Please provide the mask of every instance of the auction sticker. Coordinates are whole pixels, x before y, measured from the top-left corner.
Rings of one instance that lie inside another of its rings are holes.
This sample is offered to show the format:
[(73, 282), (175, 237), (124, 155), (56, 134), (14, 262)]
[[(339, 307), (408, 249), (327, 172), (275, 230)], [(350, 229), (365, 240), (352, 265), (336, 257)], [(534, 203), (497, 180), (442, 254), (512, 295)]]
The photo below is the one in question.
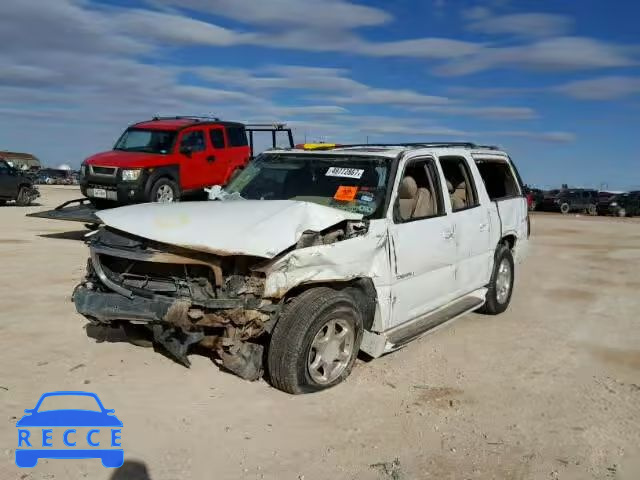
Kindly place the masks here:
[(327, 171), (325, 175), (328, 176), (348, 178), (359, 179), (361, 178), (364, 172), (364, 169), (360, 169), (339, 167), (330, 167)]
[(333, 198), (339, 201), (354, 201), (355, 197), (359, 187), (349, 186), (339, 186)]

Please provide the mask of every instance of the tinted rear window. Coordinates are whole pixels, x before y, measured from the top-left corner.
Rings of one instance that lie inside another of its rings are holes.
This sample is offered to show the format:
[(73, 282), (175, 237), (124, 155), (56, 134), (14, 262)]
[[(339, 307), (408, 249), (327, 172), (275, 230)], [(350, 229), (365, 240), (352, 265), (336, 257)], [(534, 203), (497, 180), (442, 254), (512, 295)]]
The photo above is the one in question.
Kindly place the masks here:
[(227, 127), (227, 135), (230, 147), (236, 147), (245, 146), (248, 144), (245, 129), (242, 127)]

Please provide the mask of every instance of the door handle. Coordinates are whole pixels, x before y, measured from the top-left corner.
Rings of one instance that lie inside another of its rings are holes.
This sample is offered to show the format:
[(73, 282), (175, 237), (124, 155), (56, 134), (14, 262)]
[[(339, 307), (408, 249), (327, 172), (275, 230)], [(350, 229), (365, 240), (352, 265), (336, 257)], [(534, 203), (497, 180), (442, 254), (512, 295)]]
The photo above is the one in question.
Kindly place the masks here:
[(455, 232), (452, 230), (446, 230), (442, 232), (443, 237), (445, 240), (449, 240), (455, 237)]
[(488, 223), (484, 223), (480, 224), (480, 231), (487, 231), (488, 229)]
[(215, 161), (216, 159), (216, 157), (212, 155), (211, 155), (206, 158), (207, 162), (211, 163)]

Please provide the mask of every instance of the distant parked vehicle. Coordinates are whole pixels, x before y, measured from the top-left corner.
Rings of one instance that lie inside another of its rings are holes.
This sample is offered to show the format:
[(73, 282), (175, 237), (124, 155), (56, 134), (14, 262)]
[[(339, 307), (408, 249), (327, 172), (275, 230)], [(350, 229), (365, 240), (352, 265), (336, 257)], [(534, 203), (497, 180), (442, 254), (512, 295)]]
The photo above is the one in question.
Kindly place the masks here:
[(566, 214), (573, 212), (581, 212), (593, 215), (597, 215), (598, 193), (596, 190), (588, 189), (565, 189), (561, 190), (553, 190), (547, 193), (544, 198), (541, 206), (541, 210), (550, 211), (554, 211)]
[(526, 195), (528, 206), (529, 211), (535, 211), (538, 207), (544, 200), (544, 194), (543, 190), (535, 188), (531, 188), (526, 185), (524, 188)]
[(0, 158), (0, 205), (4, 205), (8, 201), (15, 200), (17, 205), (22, 206), (28, 206), (33, 200), (39, 196), (39, 192), (33, 184), (31, 179), (21, 171), (11, 166), (5, 161)]
[(600, 215), (610, 215), (609, 209), (611, 202), (613, 202), (616, 197), (627, 192), (620, 191), (616, 192), (608, 191), (599, 191), (598, 196), (597, 213)]
[(640, 191), (634, 191), (630, 192), (614, 196), (608, 206), (608, 214), (620, 217), (640, 216)]

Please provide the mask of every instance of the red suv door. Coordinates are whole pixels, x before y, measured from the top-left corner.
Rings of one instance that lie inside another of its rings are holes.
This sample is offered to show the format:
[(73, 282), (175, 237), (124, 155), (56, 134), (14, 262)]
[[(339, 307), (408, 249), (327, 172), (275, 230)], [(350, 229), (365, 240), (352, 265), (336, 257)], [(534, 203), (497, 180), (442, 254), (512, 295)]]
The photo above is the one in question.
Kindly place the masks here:
[(196, 189), (202, 188), (209, 185), (206, 180), (211, 168), (210, 163), (207, 159), (211, 153), (207, 141), (204, 129), (200, 128), (190, 128), (181, 133), (178, 144), (178, 150), (177, 154), (179, 158), (180, 168), (180, 178), (181, 188), (185, 190)]
[(230, 177), (236, 169), (244, 168), (250, 159), (250, 150), (247, 139), (245, 127), (240, 125), (238, 126), (227, 126), (226, 130), (227, 146), (230, 156), (230, 161), (226, 173), (225, 182), (229, 180)]
[(213, 126), (208, 129), (209, 137), (212, 149), (210, 155), (210, 169), (208, 173), (208, 179), (209, 185), (224, 185), (226, 177), (230, 164), (233, 160), (233, 154), (228, 147), (228, 144), (225, 137), (224, 127), (220, 126)]

